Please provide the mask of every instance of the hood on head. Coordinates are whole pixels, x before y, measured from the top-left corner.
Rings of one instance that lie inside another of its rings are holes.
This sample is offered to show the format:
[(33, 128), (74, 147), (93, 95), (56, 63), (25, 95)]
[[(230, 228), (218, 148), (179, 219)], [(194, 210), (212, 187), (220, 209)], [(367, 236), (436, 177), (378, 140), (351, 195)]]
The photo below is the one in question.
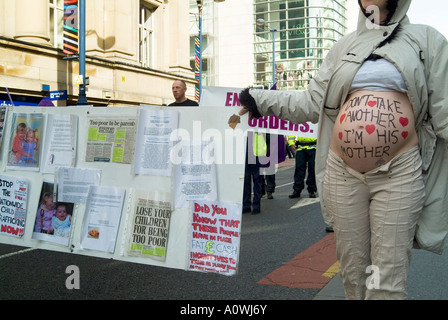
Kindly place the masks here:
[[(395, 12), (388, 23), (389, 25), (401, 22), (406, 18), (406, 15), (409, 8), (412, 0), (398, 0), (398, 2), (397, 7)], [(358, 30), (360, 26), (366, 26), (366, 22), (367, 18), (364, 14), (359, 0), (358, 1), (360, 8), (360, 10), (358, 22)]]

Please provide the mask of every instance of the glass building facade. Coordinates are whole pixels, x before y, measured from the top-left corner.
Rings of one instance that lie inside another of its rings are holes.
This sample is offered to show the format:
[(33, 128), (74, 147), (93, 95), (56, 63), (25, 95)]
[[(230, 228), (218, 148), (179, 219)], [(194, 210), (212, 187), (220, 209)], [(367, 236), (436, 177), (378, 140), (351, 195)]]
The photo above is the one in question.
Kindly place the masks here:
[[(254, 56), (254, 83), (269, 88), (273, 86), (273, 65), (275, 65), (275, 82), (277, 89), (282, 90), (306, 88), (313, 75), (317, 71), (326, 55), (335, 42), (346, 33), (346, 24), (347, 0), (254, 0)], [(275, 51), (275, 64), (272, 57)]]

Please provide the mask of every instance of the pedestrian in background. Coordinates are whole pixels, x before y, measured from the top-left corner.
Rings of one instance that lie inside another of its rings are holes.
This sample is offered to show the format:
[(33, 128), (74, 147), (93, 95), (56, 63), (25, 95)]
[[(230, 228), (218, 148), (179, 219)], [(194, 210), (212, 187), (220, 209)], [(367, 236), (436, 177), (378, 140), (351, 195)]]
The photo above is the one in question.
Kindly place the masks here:
[(187, 86), (184, 80), (175, 80), (172, 85), (172, 89), (173, 97), (175, 98), (175, 102), (174, 102), (168, 105), (170, 106), (198, 106), (198, 102), (191, 100), (186, 97)]
[(293, 147), (295, 144), (295, 136), (285, 136), (286, 154), (287, 154), (289, 159), (293, 158), (295, 157), (295, 153), (293, 149)]
[(267, 149), (266, 156), (260, 159), (261, 165), (261, 170), (263, 174), (261, 178), (262, 182), (262, 195), (263, 197), (266, 193), (267, 199), (273, 199), (273, 194), (275, 191), (276, 186), (275, 173), (277, 169), (277, 165), (285, 160), (286, 156), (286, 150), (284, 147), (285, 143), (285, 139), (283, 135), (272, 134), (266, 133), (266, 141)]
[(246, 153), (245, 170), (243, 192), (243, 205), (242, 212), (245, 213), (259, 214), (261, 212), (262, 178), (260, 171), (261, 167), (259, 157), (261, 156), (265, 156), (267, 152), (267, 145), (263, 135), (258, 133), (248, 132), (246, 148)]
[(306, 180), (307, 189), (310, 198), (316, 198), (317, 189), (315, 175), (315, 165), (316, 145), (317, 139), (305, 137), (297, 137), (292, 148), (293, 148), (295, 155), (295, 164), (294, 177), (293, 192), (289, 196), (289, 198), (300, 198), (301, 193), (305, 186), (305, 178)]

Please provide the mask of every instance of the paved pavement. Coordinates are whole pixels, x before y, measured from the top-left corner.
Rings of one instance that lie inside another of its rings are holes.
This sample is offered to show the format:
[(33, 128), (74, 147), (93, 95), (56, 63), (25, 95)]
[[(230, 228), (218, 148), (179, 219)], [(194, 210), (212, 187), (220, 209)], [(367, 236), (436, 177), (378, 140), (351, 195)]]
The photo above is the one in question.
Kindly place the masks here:
[(343, 287), (341, 279), (339, 273), (332, 278), (329, 282), (314, 298), (314, 300), (345, 300), (344, 288)]

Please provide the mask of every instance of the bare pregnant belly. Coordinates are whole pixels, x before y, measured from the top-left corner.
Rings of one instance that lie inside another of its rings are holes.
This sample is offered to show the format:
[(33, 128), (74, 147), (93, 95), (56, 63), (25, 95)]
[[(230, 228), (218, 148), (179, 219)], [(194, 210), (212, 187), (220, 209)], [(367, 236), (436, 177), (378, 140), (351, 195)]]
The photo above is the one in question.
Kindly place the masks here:
[(355, 92), (349, 96), (338, 114), (334, 128), (330, 149), (342, 158), (347, 165), (359, 172), (364, 173), (376, 168), (388, 162), (397, 155), (417, 145), (418, 140), (415, 128), (415, 122), (411, 104), (406, 94), (398, 92), (382, 92), (365, 90)]

